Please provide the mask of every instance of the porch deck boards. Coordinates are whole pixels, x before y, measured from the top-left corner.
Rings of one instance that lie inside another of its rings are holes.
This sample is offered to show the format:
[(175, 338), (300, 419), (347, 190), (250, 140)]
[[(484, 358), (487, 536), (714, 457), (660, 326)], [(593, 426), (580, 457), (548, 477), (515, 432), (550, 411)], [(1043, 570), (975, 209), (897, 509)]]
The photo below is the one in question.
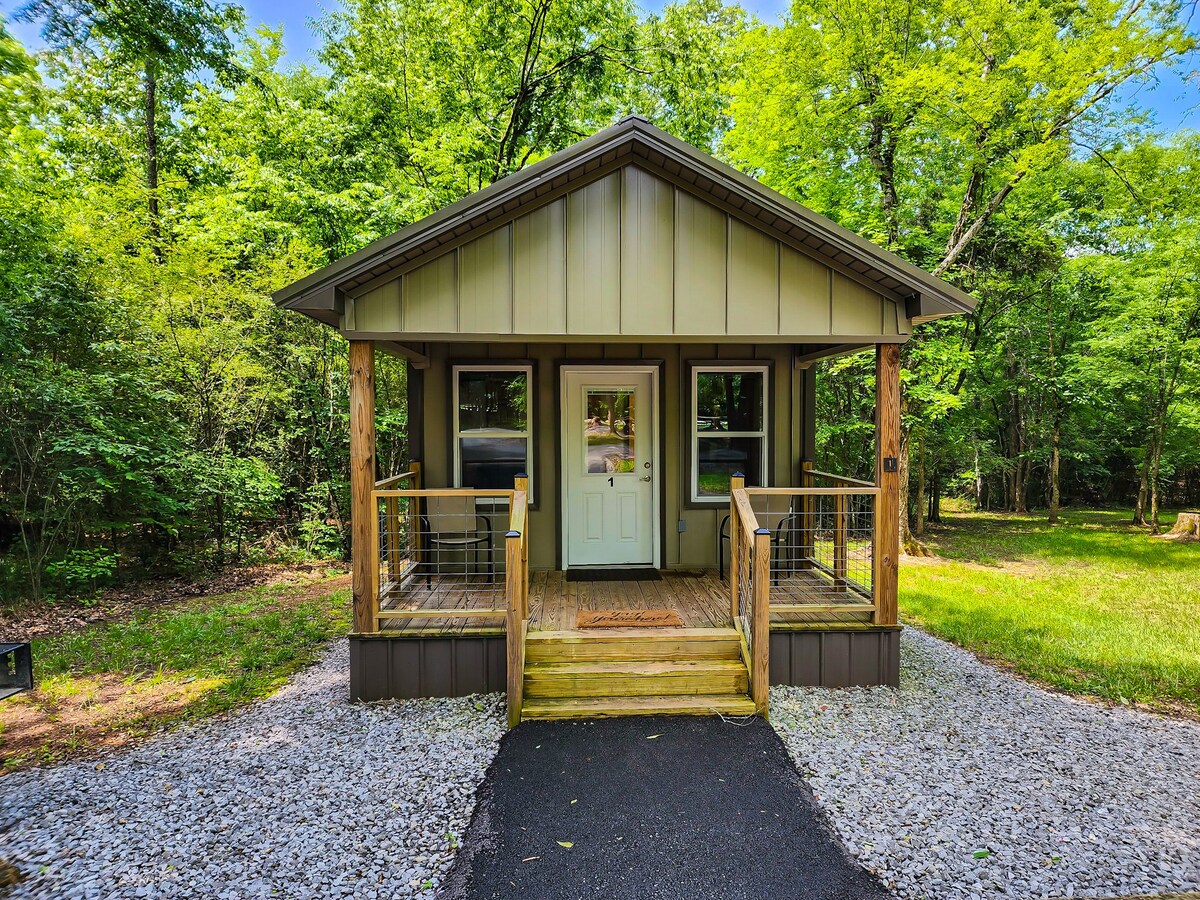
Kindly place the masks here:
[[(729, 583), (720, 579), (715, 571), (663, 571), (659, 581), (567, 581), (563, 571), (531, 571), (529, 593), (530, 631), (576, 631), (576, 615), (580, 610), (643, 609), (675, 609), (686, 628), (730, 627)], [(832, 590), (829, 581), (816, 574), (802, 571), (788, 574), (776, 588), (776, 601), (796, 605), (805, 603), (846, 605), (846, 611), (772, 613), (771, 628), (781, 630), (862, 625), (870, 622), (870, 611), (861, 607), (862, 597), (852, 593)], [(383, 610), (412, 609), (502, 609), (505, 604), (503, 586), (482, 584), (459, 575), (434, 575), (428, 585), (423, 576), (410, 581), (408, 589), (400, 597), (388, 596), (381, 605)], [(412, 637), (444, 637), (460, 635), (503, 635), (505, 623), (502, 615), (482, 617), (385, 618), (382, 630)]]

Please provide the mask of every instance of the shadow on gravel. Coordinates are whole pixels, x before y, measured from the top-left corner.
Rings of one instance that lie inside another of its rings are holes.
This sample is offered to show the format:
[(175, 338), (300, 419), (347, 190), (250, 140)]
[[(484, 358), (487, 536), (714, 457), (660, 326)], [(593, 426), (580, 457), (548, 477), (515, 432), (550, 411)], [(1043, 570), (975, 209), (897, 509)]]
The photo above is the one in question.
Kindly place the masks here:
[(718, 718), (651, 717), (573, 722), (528, 722), (506, 735), (479, 791), (476, 809), (459, 854), (438, 897), (445, 900), (523, 897), (527, 900), (704, 898), (803, 898), (807, 900), (881, 900), (892, 897), (875, 878), (850, 859), (824, 819), (774, 731), (761, 718), (731, 723)]

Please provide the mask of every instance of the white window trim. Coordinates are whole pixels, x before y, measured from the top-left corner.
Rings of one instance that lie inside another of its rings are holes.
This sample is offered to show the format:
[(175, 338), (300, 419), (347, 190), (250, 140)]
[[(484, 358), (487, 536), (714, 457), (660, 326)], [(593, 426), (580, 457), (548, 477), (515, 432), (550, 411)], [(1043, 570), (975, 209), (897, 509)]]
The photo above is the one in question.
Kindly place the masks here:
[[(689, 491), (692, 503), (717, 503), (730, 501), (729, 495), (700, 495), (698, 490), (699, 480), (698, 448), (700, 437), (737, 438), (741, 437), (760, 438), (761, 454), (760, 470), (763, 474), (764, 487), (769, 486), (768, 456), (770, 393), (770, 367), (766, 365), (740, 365), (736, 364), (722, 365), (696, 364), (691, 366), (691, 414), (689, 422), (691, 463)], [(762, 414), (762, 431), (700, 432), (697, 427), (698, 413), (698, 379), (700, 374), (721, 372), (740, 373), (761, 373), (763, 379)]]
[(459, 395), (460, 391), (460, 372), (506, 373), (519, 372), (525, 375), (527, 383), (527, 393), (526, 426), (523, 435), (526, 442), (526, 475), (529, 479), (529, 495), (528, 502), (532, 505), (534, 501), (533, 454), (533, 369), (532, 365), (477, 364), (473, 365), (456, 365), (452, 367), (452, 419), (453, 471), (454, 487), (462, 488), (461, 467), (461, 438), (466, 437), (481, 437), (512, 438), (521, 437), (522, 433), (509, 430), (492, 430), (472, 431), (464, 435), (461, 430)]

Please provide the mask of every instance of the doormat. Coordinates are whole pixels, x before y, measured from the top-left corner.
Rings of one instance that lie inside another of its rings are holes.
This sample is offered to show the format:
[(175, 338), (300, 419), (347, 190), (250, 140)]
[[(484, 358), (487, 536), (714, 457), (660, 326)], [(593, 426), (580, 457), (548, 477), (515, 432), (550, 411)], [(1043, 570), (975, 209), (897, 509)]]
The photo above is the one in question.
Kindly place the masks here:
[(659, 581), (663, 578), (657, 569), (649, 568), (605, 568), (571, 568), (566, 571), (566, 578), (567, 582), (640, 581)]
[(605, 610), (577, 611), (576, 628), (633, 627), (677, 627), (682, 625), (682, 621), (675, 609), (650, 609), (638, 610)]

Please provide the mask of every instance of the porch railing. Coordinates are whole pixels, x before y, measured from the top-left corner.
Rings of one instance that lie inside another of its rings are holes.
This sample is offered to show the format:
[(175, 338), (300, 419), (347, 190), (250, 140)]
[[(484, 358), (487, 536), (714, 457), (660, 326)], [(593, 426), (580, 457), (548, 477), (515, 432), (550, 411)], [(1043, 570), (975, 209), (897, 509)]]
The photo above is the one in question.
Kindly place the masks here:
[(371, 496), (375, 514), (372, 520), (373, 573), (372, 600), (375, 628), (378, 633), (386, 622), (400, 620), (504, 619), (507, 637), (509, 717), (519, 717), (524, 660), (524, 646), (528, 623), (528, 480), (519, 475), (512, 491), (462, 488), (428, 489), (420, 487), (421, 467), (415, 463), (409, 472), (378, 482)]
[(739, 476), (734, 476), (731, 497), (730, 530), (731, 566), (731, 616), (742, 640), (744, 661), (749, 675), (750, 695), (759, 714), (767, 715), (769, 691), (770, 531), (760, 526)]
[(510, 511), (509, 529), (505, 537), (507, 684), (507, 715), (509, 727), (514, 727), (520, 722), (522, 709), (526, 643), (529, 621), (528, 526), (528, 478), (518, 475)]
[(746, 488), (759, 520), (771, 533), (771, 608), (773, 613), (838, 614), (869, 612), (874, 622), (878, 613), (875, 587), (874, 546), (878, 489), (873, 486), (838, 486), (832, 487), (770, 488)]
[[(788, 615), (791, 621), (819, 623), (868, 619), (872, 624), (895, 625), (881, 615), (875, 577), (876, 516), (880, 489), (870, 483), (806, 468), (803, 486), (795, 488), (745, 488), (743, 478), (734, 475), (731, 488), (730, 530), (731, 566), (731, 616), (743, 640), (752, 698), (761, 714), (767, 711), (770, 615)], [(815, 486), (822, 480), (830, 486)]]

